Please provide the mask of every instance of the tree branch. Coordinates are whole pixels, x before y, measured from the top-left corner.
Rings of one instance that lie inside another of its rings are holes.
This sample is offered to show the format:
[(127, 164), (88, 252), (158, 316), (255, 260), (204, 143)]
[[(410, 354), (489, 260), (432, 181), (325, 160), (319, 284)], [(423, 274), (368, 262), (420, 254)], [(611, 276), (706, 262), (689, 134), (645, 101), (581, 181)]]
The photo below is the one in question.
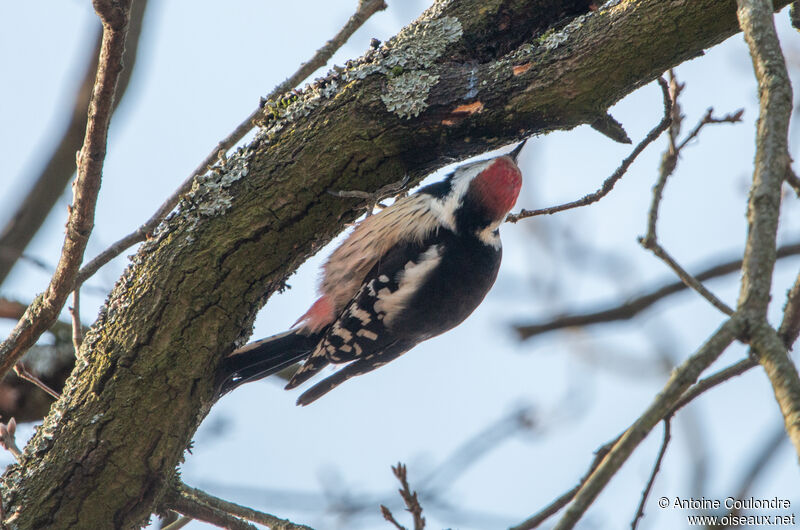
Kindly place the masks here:
[[(254, 120), (264, 112), (260, 107), (255, 110), (215, 147), (179, 187), (159, 208), (151, 218), (133, 232), (123, 237), (98, 255), (80, 270), (76, 278), (76, 288), (97, 272), (100, 268), (132, 246), (146, 239), (170, 211), (176, 207), (180, 199), (190, 190), (195, 179), (208, 171), (237, 143), (255, 126)], [(266, 102), (277, 98), (298, 85), (319, 68), (325, 65), (336, 52), (345, 44), (352, 34), (366, 22), (373, 14), (386, 8), (384, 0), (360, 0), (357, 10), (335, 36), (319, 49), (309, 61), (302, 64), (296, 72), (273, 90), (263, 101)]]
[(166, 494), (162, 502), (163, 508), (173, 510), (190, 517), (228, 528), (237, 529), (255, 529), (254, 525), (248, 523), (242, 519), (266, 525), (272, 530), (312, 530), (310, 527), (294, 523), (267, 513), (261, 512), (215, 497), (195, 488), (190, 487), (182, 483), (178, 483), (171, 491)]
[[(646, 290), (621, 304), (614, 303), (604, 304), (605, 308), (592, 311), (578, 312), (558, 316), (535, 323), (515, 326), (516, 331), (523, 340), (537, 335), (566, 328), (583, 326), (632, 318), (668, 296), (684, 291), (689, 287), (681, 280)], [(700, 282), (741, 271), (742, 263), (741, 258), (712, 266), (692, 275)], [(800, 242), (780, 246), (775, 256), (779, 259), (800, 254)], [(792, 321), (800, 330), (800, 322), (789, 316), (784, 319), (786, 331), (780, 333), (790, 335)], [(787, 303), (786, 315), (800, 314), (800, 301), (791, 304)], [(800, 299), (800, 277), (791, 293), (798, 293), (790, 300)], [(790, 307), (794, 308), (795, 314), (787, 309)]]
[(667, 416), (663, 421), (664, 425), (664, 433), (661, 445), (650, 476), (642, 493), (635, 517), (631, 525), (632, 530), (637, 530), (639, 521), (645, 516), (644, 510), (646, 502), (660, 468), (671, 438), (671, 416)]
[(800, 458), (800, 378), (782, 340), (766, 321), (776, 252), (776, 241), (781, 198), (781, 187), (790, 163), (788, 151), (788, 132), (793, 96), (787, 70), (774, 26), (771, 4), (763, 0), (737, 0), (737, 15), (750, 51), (759, 88), (760, 110), (756, 139), (756, 160), (748, 207), (748, 235), (744, 257), (742, 281), (738, 309), (747, 319), (751, 335), (751, 345), (759, 356), (759, 361), (767, 373), (784, 417), (787, 432)]
[(647, 409), (622, 436), (602, 462), (581, 487), (554, 529), (561, 530), (572, 528), (638, 445), (656, 424), (669, 414), (674, 405), (685, 391), (696, 382), (699, 376), (730, 344), (742, 330), (743, 323), (734, 316), (723, 324), (696, 353), (674, 370), (668, 382)]
[(668, 178), (674, 173), (681, 150), (686, 146), (689, 141), (696, 137), (704, 126), (710, 123), (739, 122), (743, 111), (720, 118), (713, 118), (713, 109), (709, 109), (704, 117), (681, 143), (677, 139), (683, 119), (677, 98), (684, 85), (680, 85), (674, 77), (674, 73), (670, 70), (671, 86), (670, 94), (674, 108), (672, 124), (670, 128), (668, 148), (663, 154), (657, 181), (653, 188), (653, 196), (648, 216), (647, 231), (644, 237), (639, 238), (640, 245), (651, 251), (669, 266), (684, 283), (705, 298), (714, 306), (728, 316), (733, 315), (733, 310), (702, 285), (700, 281), (688, 273), (658, 242), (657, 231), (657, 222), (664, 189)]
[[(70, 120), (49, 156), (42, 156), (46, 161), (40, 173), (23, 180), (35, 183), (0, 233), (0, 286), (4, 282), (11, 270), (58, 201), (75, 170), (75, 153), (80, 149), (85, 136), (89, 101), (96, 74), (102, 39), (101, 28), (98, 24), (96, 41), (86, 65), (86, 71), (74, 96)], [(125, 68), (120, 75), (112, 111), (116, 110), (125, 93), (137, 59), (138, 43), (148, 0), (138, 0), (132, 5), (123, 61)]]
[[(785, 346), (790, 350), (800, 334), (800, 273), (788, 294), (786, 303), (783, 312), (783, 319), (778, 331), (781, 338)], [(780, 248), (777, 253), (780, 254)]]
[(102, 168), (105, 157), (108, 128), (113, 108), (114, 95), (121, 70), (131, 0), (121, 0), (117, 2), (95, 0), (95, 8), (103, 23), (103, 35), (96, 79), (90, 102), (84, 144), (78, 155), (78, 176), (74, 184), (74, 200), (69, 212), (65, 239), (60, 259), (53, 277), (47, 289), (33, 301), (10, 335), (0, 346), (0, 377), (6, 374), (22, 356), (56, 320), (74, 283), (93, 225), (95, 206), (102, 176)]
[(571, 209), (588, 205), (598, 201), (607, 195), (624, 175), (630, 166), (642, 151), (662, 134), (669, 127), (672, 120), (672, 102), (669, 95), (669, 89), (666, 81), (662, 78), (658, 78), (658, 83), (662, 89), (664, 110), (663, 118), (633, 150), (623, 161), (614, 173), (606, 179), (601, 187), (596, 191), (577, 200), (556, 206), (534, 210), (521, 210), (518, 214), (508, 214), (506, 222), (515, 223), (522, 219), (545, 214), (549, 215)]

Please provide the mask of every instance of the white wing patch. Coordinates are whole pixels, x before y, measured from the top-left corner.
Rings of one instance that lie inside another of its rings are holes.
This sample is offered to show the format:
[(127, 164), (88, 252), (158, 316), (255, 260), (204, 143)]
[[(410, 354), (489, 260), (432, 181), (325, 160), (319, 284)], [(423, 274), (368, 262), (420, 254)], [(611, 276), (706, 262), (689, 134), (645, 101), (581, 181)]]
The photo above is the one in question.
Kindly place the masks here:
[(398, 272), (398, 289), (392, 292), (387, 289), (382, 289), (378, 293), (378, 299), (374, 305), (375, 312), (385, 314), (384, 322), (387, 327), (391, 326), (392, 322), (407, 305), (412, 295), (418, 291), (419, 287), (427, 278), (432, 271), (437, 267), (441, 260), (440, 245), (433, 245), (420, 256), (419, 262), (409, 262), (402, 271)]

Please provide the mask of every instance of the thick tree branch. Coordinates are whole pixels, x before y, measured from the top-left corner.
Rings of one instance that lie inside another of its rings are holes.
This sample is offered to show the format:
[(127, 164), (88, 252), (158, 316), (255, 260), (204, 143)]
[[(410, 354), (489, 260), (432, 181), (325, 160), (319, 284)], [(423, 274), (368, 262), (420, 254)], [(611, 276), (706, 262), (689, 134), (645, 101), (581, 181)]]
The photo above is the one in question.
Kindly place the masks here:
[(765, 0), (737, 0), (737, 15), (750, 51), (759, 88), (760, 110), (756, 139), (756, 160), (748, 207), (748, 234), (744, 257), (742, 282), (738, 309), (747, 319), (751, 335), (751, 344), (769, 378), (784, 417), (787, 432), (800, 459), (800, 378), (782, 340), (766, 321), (767, 310), (770, 298), (781, 197), (781, 188), (790, 160), (788, 152), (788, 130), (792, 107), (792, 91), (785, 63), (774, 26), (771, 3)]
[[(136, 230), (117, 241), (81, 268), (76, 278), (76, 288), (97, 272), (100, 268), (132, 246), (145, 240), (177, 205), (180, 199), (189, 191), (195, 179), (208, 171), (237, 143), (255, 126), (254, 120), (264, 112), (259, 108), (254, 111), (215, 147), (179, 187), (159, 208), (153, 216)], [(345, 44), (352, 34), (366, 22), (373, 14), (386, 8), (384, 0), (365, 0), (359, 2), (358, 9), (336, 35), (317, 51), (309, 61), (302, 64), (296, 72), (273, 90), (264, 100), (266, 102), (277, 98), (301, 83), (315, 71), (325, 65), (336, 52)]]

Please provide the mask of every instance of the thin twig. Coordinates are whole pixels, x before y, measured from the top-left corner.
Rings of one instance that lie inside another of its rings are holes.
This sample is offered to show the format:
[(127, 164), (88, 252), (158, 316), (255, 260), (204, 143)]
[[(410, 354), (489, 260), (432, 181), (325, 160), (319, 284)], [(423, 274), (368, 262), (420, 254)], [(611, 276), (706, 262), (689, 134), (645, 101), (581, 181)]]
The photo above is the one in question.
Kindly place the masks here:
[(163, 508), (170, 509), (190, 517), (219, 525), (231, 524), (227, 528), (256, 528), (244, 520), (266, 525), (273, 530), (311, 530), (310, 527), (292, 522), (266, 513), (257, 511), (213, 496), (205, 492), (182, 483), (177, 483), (174, 488), (165, 494), (165, 498), (162, 504)]
[[(33, 185), (22, 200), (16, 203), (17, 208), (0, 232), (0, 286), (4, 282), (13, 267), (55, 206), (75, 172), (75, 152), (80, 149), (85, 136), (87, 109), (96, 74), (102, 39), (101, 27), (98, 23), (94, 46), (84, 65), (85, 71), (72, 97), (72, 105), (68, 123), (53, 144), (49, 153), (36, 152), (37, 161), (45, 161), (36, 175), (27, 176), (22, 181)], [(125, 68), (120, 76), (112, 110), (113, 113), (123, 98), (136, 63), (138, 47), (147, 0), (137, 0), (132, 5), (123, 61)]]
[(511, 528), (508, 530), (530, 530), (537, 527), (550, 517), (556, 513), (569, 503), (595, 470), (600, 464), (611, 449), (619, 440), (620, 435), (618, 437), (602, 446), (595, 452), (595, 456), (586, 473), (579, 481), (577, 485), (563, 494), (541, 510), (518, 525)]
[(678, 410), (682, 408), (701, 394), (714, 387), (734, 377), (739, 376), (757, 365), (756, 361), (748, 357), (699, 381), (687, 390), (675, 403), (669, 414), (673, 414)]
[(723, 324), (706, 342), (699, 350), (674, 370), (669, 380), (650, 405), (616, 443), (607, 456), (581, 487), (559, 522), (554, 528), (558, 530), (564, 530), (573, 527), (620, 468), (628, 459), (634, 450), (649, 433), (651, 429), (669, 413), (675, 403), (698, 378), (707, 367), (714, 362), (742, 331), (743, 321), (735, 315)]
[(95, 207), (102, 177), (102, 169), (105, 158), (108, 130), (116, 88), (122, 66), (130, 7), (130, 0), (120, 0), (112, 4), (95, 0), (95, 8), (103, 23), (103, 35), (96, 79), (90, 103), (84, 144), (78, 155), (78, 176), (73, 186), (74, 200), (70, 207), (65, 240), (56, 270), (46, 290), (34, 300), (9, 336), (0, 346), (0, 376), (6, 374), (22, 356), (55, 321), (75, 283), (75, 279), (93, 226)]
[(713, 107), (710, 107), (704, 116), (691, 132), (677, 145), (677, 151), (679, 152), (693, 139), (697, 137), (702, 128), (709, 124), (736, 123), (742, 122), (742, 120), (744, 109), (739, 109), (733, 113), (729, 113), (721, 117), (713, 117)]
[(406, 505), (406, 509), (412, 514), (414, 525), (414, 530), (424, 530), (426, 521), (422, 514), (423, 510), (419, 502), (418, 496), (416, 492), (411, 490), (407, 478), (407, 468), (403, 463), (399, 463), (392, 467), (392, 471), (401, 484), (401, 489), (398, 490)]
[[(649, 289), (633, 297), (622, 303), (610, 303), (603, 309), (559, 315), (540, 322), (514, 326), (521, 339), (527, 339), (540, 334), (572, 327), (578, 327), (601, 323), (630, 319), (667, 297), (690, 288), (680, 280)], [(741, 271), (742, 259), (737, 259), (715, 265), (701, 271), (693, 275), (700, 282)], [(800, 242), (780, 246), (777, 251), (778, 259), (800, 254)], [(796, 306), (798, 317), (796, 324), (800, 330), (800, 276), (792, 291), (798, 300)], [(788, 334), (791, 317), (787, 318), (789, 314), (786, 310), (784, 320), (786, 324)], [(787, 301), (787, 309), (791, 307)]]
[(670, 126), (672, 105), (669, 95), (669, 88), (664, 78), (658, 78), (658, 82), (663, 92), (664, 116), (657, 126), (651, 130), (645, 138), (636, 146), (628, 157), (624, 159), (622, 163), (614, 173), (604, 181), (603, 185), (596, 191), (577, 200), (557, 206), (534, 210), (522, 210), (516, 214), (509, 214), (505, 221), (515, 223), (522, 219), (540, 215), (552, 214), (566, 210), (588, 205), (598, 201), (607, 195), (624, 175), (630, 166), (642, 151), (665, 131)]
[(381, 503), (380, 508), (382, 515), (386, 521), (390, 522), (398, 530), (408, 530), (398, 522), (397, 522), (389, 508), (382, 504)]
[(70, 309), (70, 313), (72, 318), (72, 335), (73, 345), (76, 355), (83, 341), (83, 334), (82, 325), (80, 319), (80, 288), (76, 288), (73, 292), (73, 304)]
[(786, 304), (784, 305), (783, 318), (780, 326), (778, 332), (786, 347), (791, 350), (800, 333), (800, 274), (798, 274), (794, 284), (788, 294)]
[(19, 361), (14, 366), (14, 371), (18, 377), (33, 384), (48, 394), (55, 399), (60, 399), (60, 394), (45, 383), (39, 378), (29, 371), (23, 362)]
[(638, 238), (643, 247), (648, 249), (668, 265), (685, 284), (697, 292), (718, 309), (730, 317), (735, 311), (718, 298), (706, 288), (703, 285), (699, 280), (690, 274), (655, 240), (647, 236), (643, 238)]
[[(143, 225), (113, 244), (94, 258), (81, 269), (74, 285), (79, 286), (110, 261), (132, 246), (146, 239), (158, 225), (177, 205), (181, 197), (190, 190), (195, 179), (208, 171), (237, 143), (255, 126), (255, 120), (262, 115), (263, 110), (261, 106), (255, 110), (215, 147), (175, 191)], [(276, 98), (299, 84), (320, 67), (324, 66), (333, 55), (350, 37), (358, 29), (375, 13), (386, 8), (385, 0), (361, 0), (357, 10), (335, 36), (319, 49), (309, 61), (302, 64), (294, 74), (270, 92), (263, 100), (267, 101)]]
[(193, 519), (185, 516), (181, 516), (181, 517), (164, 527), (160, 530), (178, 530), (188, 525)]
[[(695, 138), (704, 126), (711, 123), (733, 123), (741, 121), (742, 110), (737, 111), (722, 118), (713, 118), (713, 109), (709, 108), (705, 115), (685, 139), (680, 144), (677, 140), (683, 116), (674, 117), (669, 133), (669, 142), (667, 150), (663, 154), (657, 181), (653, 188), (652, 200), (648, 216), (646, 236), (639, 238), (640, 245), (651, 251), (671, 268), (686, 285), (695, 290), (721, 311), (729, 316), (733, 314), (733, 310), (702, 285), (703, 284), (690, 274), (659, 244), (657, 236), (657, 220), (665, 186), (668, 179), (674, 172), (681, 151), (691, 139)], [(669, 92), (673, 102), (673, 108), (679, 109), (677, 99), (683, 86), (677, 83), (674, 74), (670, 71), (673, 89)]]
[(788, 164), (786, 174), (784, 178), (785, 182), (795, 191), (796, 195), (800, 198), (800, 179), (791, 167), (792, 166)]
[[(623, 435), (619, 436), (596, 451), (594, 460), (585, 475), (574, 488), (566, 492), (536, 514), (519, 525), (509, 530), (529, 530), (538, 526), (565, 506), (569, 504), (604, 458), (616, 444)], [(677, 411), (706, 391), (723, 382), (744, 372), (757, 365), (754, 360), (747, 358), (704, 379), (700, 380), (684, 392), (671, 409), (665, 414), (664, 418), (672, 417)]]
[(671, 437), (670, 431), (671, 419), (671, 415), (663, 419), (664, 427), (664, 433), (662, 443), (650, 476), (645, 488), (642, 493), (639, 505), (638, 504), (637, 512), (631, 525), (632, 530), (637, 530), (639, 521), (644, 517), (644, 510), (647, 499), (655, 481), (657, 475), (659, 471)]

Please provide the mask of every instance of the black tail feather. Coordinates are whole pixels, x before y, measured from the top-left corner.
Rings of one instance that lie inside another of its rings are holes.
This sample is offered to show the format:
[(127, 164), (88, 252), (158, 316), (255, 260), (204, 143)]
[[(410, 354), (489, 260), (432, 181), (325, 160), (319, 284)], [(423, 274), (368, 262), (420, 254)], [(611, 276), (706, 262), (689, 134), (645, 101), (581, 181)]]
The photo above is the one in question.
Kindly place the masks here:
[(319, 340), (319, 336), (299, 334), (295, 329), (251, 343), (235, 351), (223, 360), (218, 377), (217, 392), (218, 398), (243, 384), (271, 375), (307, 357)]

